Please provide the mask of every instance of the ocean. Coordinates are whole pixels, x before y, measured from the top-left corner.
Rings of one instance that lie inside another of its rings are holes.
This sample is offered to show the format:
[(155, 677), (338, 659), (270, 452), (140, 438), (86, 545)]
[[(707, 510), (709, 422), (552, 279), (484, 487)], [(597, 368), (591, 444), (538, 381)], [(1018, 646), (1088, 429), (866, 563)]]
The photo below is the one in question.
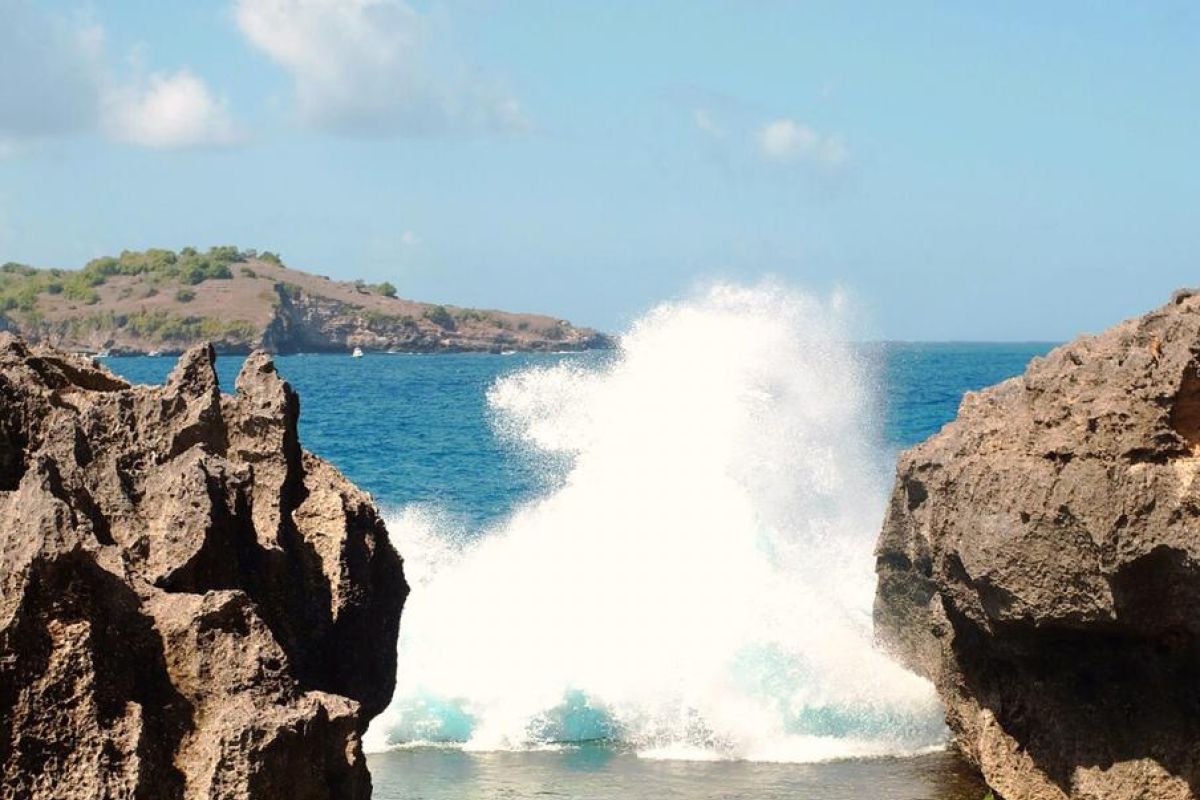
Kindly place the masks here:
[[(724, 288), (654, 309), (624, 332), (619, 350), (578, 354), (279, 356), (278, 368), (301, 394), (301, 441), (368, 491), (382, 508), (414, 589), (401, 624), (398, 687), (391, 707), (373, 723), (366, 740), (377, 798), (750, 798), (979, 800), (984, 789), (944, 747), (947, 738), (933, 690), (871, 647), (872, 544), (881, 519), (896, 454), (952, 420), (962, 395), (1014, 375), (1051, 343), (851, 343), (854, 333), (834, 303), (782, 290)], [(108, 358), (108, 367), (138, 383), (162, 382), (173, 358)], [(241, 358), (222, 357), (217, 365), (223, 387), (231, 391)]]

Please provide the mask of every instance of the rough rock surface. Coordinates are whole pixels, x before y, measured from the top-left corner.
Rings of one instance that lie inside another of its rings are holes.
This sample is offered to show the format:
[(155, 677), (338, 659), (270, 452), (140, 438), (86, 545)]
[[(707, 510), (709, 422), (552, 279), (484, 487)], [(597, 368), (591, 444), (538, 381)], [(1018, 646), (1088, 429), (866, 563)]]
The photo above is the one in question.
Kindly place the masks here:
[(7, 333), (0, 338), (0, 798), (368, 798), (371, 784), (359, 742), (369, 720), (385, 707), (394, 685), (396, 633), (407, 588), (397, 555), (369, 498), (326, 463), (302, 450), (297, 435), (298, 397), (261, 352), (248, 357), (233, 396), (220, 393), (209, 345), (188, 350), (163, 387), (132, 386), (87, 359), (45, 349), (31, 349)]
[(1181, 291), (1164, 307), (1095, 336), (1084, 336), (1033, 362), (1025, 374), (964, 398), (957, 418), (934, 437), (903, 454), (877, 551), (876, 631), (882, 642), (938, 686), (957, 745), (1006, 800), (1030, 798), (1192, 798), (1200, 788), (1200, 428), (1200, 296)]
[[(345, 352), (357, 346), (365, 351), (434, 352), (574, 351), (611, 347), (610, 337), (591, 329), (576, 327), (567, 321), (537, 315), (443, 307), (439, 316), (434, 306), (386, 298), (353, 296), (348, 299), (320, 294), (321, 284), (308, 292), (289, 282), (274, 285), (276, 297), (269, 324), (262, 330), (258, 345), (274, 353), (317, 352)], [(377, 302), (383, 310), (366, 309), (355, 302)]]

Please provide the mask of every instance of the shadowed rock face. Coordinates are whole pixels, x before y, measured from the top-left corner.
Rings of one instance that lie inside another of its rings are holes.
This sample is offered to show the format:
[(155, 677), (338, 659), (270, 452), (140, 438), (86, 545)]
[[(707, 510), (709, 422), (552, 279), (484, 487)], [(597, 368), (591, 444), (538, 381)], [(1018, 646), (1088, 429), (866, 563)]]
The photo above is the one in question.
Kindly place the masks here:
[(370, 719), (386, 706), (395, 681), (395, 643), (406, 590), (401, 563), (369, 498), (329, 465), (302, 449), (297, 438), (298, 398), (261, 352), (248, 357), (233, 395), (220, 394), (210, 346), (189, 349), (163, 387), (132, 386), (86, 359), (26, 345), (0, 333), (0, 750), (1, 798), (369, 798), (371, 785), (359, 741)]
[(1082, 337), (1033, 362), (1025, 374), (964, 398), (957, 418), (934, 437), (903, 454), (877, 551), (876, 631), (879, 639), (912, 667), (935, 680), (959, 748), (980, 767), (989, 784), (1004, 798), (1191, 798), (1200, 790), (1200, 439), (1200, 297), (1179, 292), (1167, 306), (1093, 337)]

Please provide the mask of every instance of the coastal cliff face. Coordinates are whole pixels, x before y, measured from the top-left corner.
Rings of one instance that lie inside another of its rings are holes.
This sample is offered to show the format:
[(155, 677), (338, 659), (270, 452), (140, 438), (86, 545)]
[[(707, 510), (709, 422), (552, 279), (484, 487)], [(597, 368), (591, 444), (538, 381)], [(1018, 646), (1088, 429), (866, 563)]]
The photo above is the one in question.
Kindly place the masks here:
[(936, 681), (958, 748), (981, 769), (989, 785), (1006, 800), (1080, 798), (1193, 798), (1200, 789), (1200, 446), (1200, 296), (1181, 291), (1164, 307), (1095, 336), (1084, 336), (1033, 362), (1025, 374), (964, 398), (957, 418), (934, 437), (903, 454), (877, 550), (876, 634), (902, 661)]
[(296, 798), (300, 800), (368, 799), (371, 784), (359, 742), (370, 719), (385, 707), (395, 683), (395, 639), (407, 590), (398, 556), (370, 499), (328, 464), (302, 449), (297, 436), (299, 399), (262, 352), (248, 357), (232, 396), (220, 393), (210, 345), (188, 350), (163, 387), (132, 386), (83, 357), (29, 346), (8, 334), (0, 334), (0, 766), (2, 798)]
[(507, 350), (538, 351), (575, 351), (610, 347), (609, 338), (591, 329), (574, 327), (567, 321), (542, 316), (436, 306), (380, 296), (341, 286), (341, 290), (354, 292), (348, 297), (330, 289), (331, 282), (318, 278), (307, 280), (303, 286), (290, 280), (275, 282), (270, 318), (258, 336), (257, 345), (273, 353), (320, 352), (343, 352), (358, 347), (365, 351), (432, 352), (501, 352)]

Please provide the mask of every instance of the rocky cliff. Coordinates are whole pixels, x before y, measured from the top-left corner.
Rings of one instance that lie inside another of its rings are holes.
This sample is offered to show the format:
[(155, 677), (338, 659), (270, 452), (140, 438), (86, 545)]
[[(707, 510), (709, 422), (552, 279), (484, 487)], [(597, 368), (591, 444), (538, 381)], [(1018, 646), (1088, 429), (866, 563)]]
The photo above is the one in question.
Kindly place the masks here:
[(877, 552), (876, 629), (882, 642), (938, 686), (957, 745), (1005, 800), (1080, 798), (1193, 798), (1200, 789), (1200, 441), (1200, 296), (1181, 291), (1164, 307), (1095, 336), (1084, 336), (1033, 362), (1025, 374), (964, 398), (957, 419), (932, 438), (902, 455)]
[(79, 270), (39, 269), (17, 263), (0, 264), (0, 329), (71, 351), (126, 353), (178, 353), (197, 342), (212, 341), (218, 351), (245, 353), (257, 348), (273, 352), (348, 352), (354, 349), (407, 352), (477, 352), (578, 350), (608, 347), (611, 341), (599, 332), (544, 315), (448, 306), (402, 299), (391, 284), (338, 281), (285, 266), (275, 254), (218, 246), (201, 253), (189, 247), (178, 252), (156, 249), (95, 259)]
[(370, 719), (385, 707), (395, 682), (395, 640), (406, 589), (399, 558), (370, 499), (325, 462), (303, 450), (296, 435), (300, 400), (262, 352), (248, 357), (232, 396), (220, 393), (209, 345), (188, 350), (163, 387), (131, 386), (89, 360), (48, 349), (31, 348), (8, 334), (0, 334), (0, 766), (2, 798), (369, 798), (370, 783), (359, 741)]

